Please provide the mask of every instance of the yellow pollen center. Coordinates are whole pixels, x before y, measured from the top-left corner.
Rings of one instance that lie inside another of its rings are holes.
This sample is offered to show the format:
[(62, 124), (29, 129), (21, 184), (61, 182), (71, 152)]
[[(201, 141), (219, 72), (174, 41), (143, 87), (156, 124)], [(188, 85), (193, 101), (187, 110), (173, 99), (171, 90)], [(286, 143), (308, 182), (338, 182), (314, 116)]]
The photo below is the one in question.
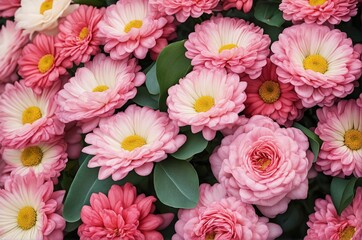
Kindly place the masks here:
[(53, 5), (53, 0), (46, 0), (41, 4), (40, 9), (40, 14), (44, 14), (45, 11), (52, 9)]
[(303, 61), (303, 66), (305, 70), (311, 70), (324, 74), (328, 69), (328, 63), (326, 59), (320, 55), (318, 54), (314, 54), (307, 56)]
[(28, 230), (35, 226), (37, 219), (37, 214), (34, 208), (30, 207), (31, 206), (28, 206), (21, 208), (18, 213), (17, 220), (18, 227), (22, 229), (23, 230)]
[(47, 54), (42, 57), (41, 58), (38, 63), (38, 68), (39, 72), (43, 74), (47, 72), (53, 66), (54, 62), (54, 56), (51, 54)]
[(234, 48), (239, 47), (235, 44), (228, 44), (221, 46), (219, 49), (219, 53), (220, 53), (225, 50), (230, 50)]
[(216, 235), (214, 232), (210, 232), (212, 233), (208, 233), (205, 237), (205, 240), (214, 240)]
[(23, 111), (22, 116), (22, 123), (25, 124), (29, 123), (31, 124), (42, 117), (42, 113), (39, 107), (33, 106), (31, 106), (29, 107)]
[(281, 91), (280, 93), (280, 88), (279, 83), (272, 81), (266, 81), (259, 87), (259, 91), (258, 92), (260, 97), (265, 103), (269, 103), (270, 104), (276, 102), (280, 97)]
[(309, 4), (312, 6), (319, 6), (324, 4), (327, 0), (309, 0)]
[(124, 32), (127, 33), (130, 31), (131, 31), (132, 28), (141, 28), (143, 24), (144, 23), (140, 20), (133, 20), (129, 22), (124, 28)]
[(362, 148), (362, 131), (357, 130), (353, 129), (347, 131), (346, 132), (344, 136), (344, 144), (349, 148), (352, 150), (358, 150)]
[(355, 231), (356, 231), (354, 227), (350, 226), (346, 227), (342, 232), (340, 232), (339, 236), (339, 240), (351, 240), (353, 238)]
[(88, 36), (89, 32), (89, 29), (87, 27), (83, 27), (80, 32), (79, 35), (79, 39), (83, 40), (84, 39)]
[(132, 151), (136, 148), (141, 147), (146, 144), (146, 140), (144, 138), (137, 135), (132, 135), (127, 137), (122, 141), (121, 146), (122, 148), (128, 151)]
[(198, 112), (206, 112), (211, 109), (214, 105), (214, 98), (210, 96), (203, 96), (199, 98), (198, 98), (195, 103), (194, 106), (195, 111)]
[(105, 85), (100, 85), (96, 87), (91, 91), (96, 92), (103, 92), (109, 89), (109, 87)]
[(33, 147), (28, 147), (26, 148), (22, 151), (20, 159), (23, 165), (23, 166), (27, 167), (36, 166), (40, 164), (42, 160), (43, 156), (43, 153), (40, 147), (36, 146), (31, 146)]
[(258, 165), (259, 163), (260, 169), (264, 171), (271, 163), (271, 160), (266, 158), (262, 158), (258, 160), (257, 163)]

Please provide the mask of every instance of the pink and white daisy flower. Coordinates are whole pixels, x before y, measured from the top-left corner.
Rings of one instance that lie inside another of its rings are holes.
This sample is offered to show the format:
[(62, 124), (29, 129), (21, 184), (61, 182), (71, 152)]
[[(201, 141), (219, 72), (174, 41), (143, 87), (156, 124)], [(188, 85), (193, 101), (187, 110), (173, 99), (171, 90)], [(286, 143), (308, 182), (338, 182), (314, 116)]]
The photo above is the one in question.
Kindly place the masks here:
[(172, 240), (189, 240), (212, 239), (249, 240), (260, 239), (258, 240), (274, 239), (282, 234), (282, 229), (276, 224), (272, 223), (268, 223), (268, 219), (264, 217), (259, 217), (252, 206), (243, 202), (238, 198), (227, 196), (225, 189), (222, 185), (218, 184), (211, 186), (207, 184), (201, 184), (199, 189), (200, 193), (200, 198), (196, 207), (192, 209), (180, 209), (178, 213), (178, 220), (175, 225), (176, 234), (172, 236)]
[(282, 0), (281, 5), (280, 3), (279, 8), (283, 13), (283, 18), (289, 21), (298, 22), (303, 21), (307, 23), (316, 23), (321, 25), (325, 23), (328, 23), (333, 25), (338, 24), (342, 21), (346, 22), (350, 20), (354, 16), (357, 14), (357, 8), (358, 0)]
[(215, 137), (216, 131), (221, 130), (233, 124), (237, 121), (239, 113), (245, 108), (244, 104), (246, 97), (245, 90), (246, 86), (246, 82), (240, 82), (239, 75), (232, 73), (227, 73), (225, 69), (215, 70), (203, 69), (190, 72), (177, 84), (169, 88), (167, 102), (169, 117), (177, 122), (178, 126), (185, 126), (190, 125), (193, 133), (201, 132), (206, 140), (211, 140)]
[(98, 178), (104, 179), (112, 175), (112, 179), (116, 181), (124, 178), (130, 171), (135, 170), (136, 173), (143, 176), (150, 174), (153, 168), (154, 162), (159, 162), (167, 158), (167, 154), (175, 153), (178, 148), (184, 144), (186, 140), (185, 135), (178, 135), (179, 127), (172, 121), (168, 117), (167, 113), (156, 111), (147, 107), (142, 108), (135, 105), (130, 105), (124, 112), (120, 112), (110, 117), (101, 119), (99, 124), (99, 128), (94, 129), (93, 133), (87, 134), (85, 140), (90, 145), (84, 148), (83, 152), (93, 155), (96, 155), (88, 162), (88, 167), (93, 168), (100, 167)]
[(253, 4), (253, 0), (223, 0), (222, 3), (223, 10), (227, 10), (231, 8), (235, 8), (239, 10), (243, 10), (243, 12), (248, 13), (251, 9)]
[(270, 118), (263, 116), (257, 115), (250, 118), (248, 122), (238, 128), (233, 135), (226, 136), (222, 141), (221, 145), (210, 157), (211, 167), (214, 175), (226, 190), (229, 195), (241, 199), (244, 203), (255, 204), (262, 213), (268, 217), (273, 217), (286, 211), (289, 203), (292, 199), (306, 199), (308, 192), (308, 172), (312, 165), (313, 155), (308, 149), (309, 145), (308, 139), (299, 129), (293, 128), (282, 128)]
[(319, 120), (315, 132), (323, 141), (316, 164), (317, 170), (323, 171), (323, 174), (342, 177), (351, 175), (352, 173), (357, 177), (362, 177), (362, 108), (356, 104), (356, 100), (342, 100), (337, 105), (330, 107), (324, 107), (320, 109), (317, 109), (317, 116)]
[(148, 4), (148, 0), (119, 0), (116, 4), (108, 7), (102, 20), (99, 24), (99, 28), (100, 32), (105, 39), (105, 43), (104, 50), (110, 53), (111, 58), (115, 60), (119, 60), (127, 58), (132, 54), (139, 59), (144, 59), (150, 49), (156, 47), (157, 41), (163, 34), (163, 29), (169, 21), (164, 17), (158, 17), (153, 14)]
[(247, 87), (245, 91), (247, 95), (244, 113), (248, 117), (255, 115), (262, 115), (267, 116), (276, 121), (280, 124), (283, 125), (291, 126), (294, 120), (299, 119), (303, 116), (303, 105), (294, 90), (294, 86), (289, 83), (281, 83), (276, 73), (276, 66), (268, 60), (267, 65), (263, 68), (262, 73), (257, 79), (251, 79), (247, 76), (241, 77), (241, 81), (247, 82)]
[(309, 108), (316, 105), (323, 106), (332, 106), (336, 98), (343, 98), (352, 92), (357, 79), (361, 76), (362, 68), (362, 63), (360, 59), (360, 55), (353, 47), (351, 39), (347, 38), (346, 34), (337, 29), (332, 30), (328, 27), (315, 24), (305, 24), (295, 25), (285, 29), (279, 36), (279, 40), (273, 43), (271, 47), (273, 54), (270, 60), (277, 65), (277, 73), (279, 77), (279, 81), (283, 83), (289, 83), (293, 85), (298, 96), (302, 101), (303, 106)]
[(64, 85), (64, 89), (60, 91), (57, 97), (59, 108), (56, 113), (59, 119), (66, 123), (79, 120), (78, 124), (82, 127), (83, 132), (90, 132), (97, 126), (100, 119), (113, 114), (115, 109), (122, 107), (128, 100), (134, 98), (137, 92), (136, 88), (144, 83), (146, 77), (144, 73), (140, 72), (141, 68), (137, 64), (135, 59), (116, 61), (102, 54), (98, 54), (92, 61), (85, 64), (85, 67), (77, 69), (75, 76), (69, 80), (69, 82)]
[(59, 53), (55, 47), (55, 37), (42, 34), (38, 34), (34, 39), (33, 42), (24, 47), (22, 54), (19, 60), (19, 74), (23, 77), (25, 85), (32, 88), (36, 94), (41, 94), (43, 90), (53, 86), (55, 82), (59, 81), (59, 77), (63, 75), (67, 74), (66, 68), (72, 67), (72, 63), (68, 59), (64, 59), (60, 57)]
[(48, 90), (46, 90), (40, 95), (35, 94), (32, 89), (25, 86), (23, 81), (17, 82), (13, 85), (9, 84), (5, 86), (5, 92), (1, 95), (0, 102), (0, 139), (3, 147), (22, 149), (28, 145), (34, 145), (39, 143), (48, 141), (56, 136), (63, 134), (64, 128), (64, 123), (60, 122), (55, 116), (56, 104), (54, 100), (54, 96), (60, 88), (60, 84), (56, 84)]
[(215, 69), (226, 68), (228, 72), (233, 72), (239, 74), (243, 73), (248, 74), (250, 78), (254, 79), (261, 75), (262, 68), (267, 64), (266, 60), (269, 54), (269, 45), (271, 41), (268, 35), (263, 34), (263, 29), (241, 19), (218, 16), (203, 22), (199, 25), (195, 25), (195, 32), (191, 33), (185, 44), (187, 50), (186, 57), (191, 59), (191, 64), (197, 68), (202, 68)]
[(77, 65), (84, 63), (89, 61), (91, 56), (96, 54), (101, 51), (99, 47), (102, 43), (102, 39), (99, 33), (98, 23), (99, 23), (103, 16), (105, 9), (98, 9), (91, 6), (81, 5), (79, 8), (66, 17), (64, 21), (59, 25), (59, 32), (57, 42), (55, 45), (58, 49), (59, 53), (62, 58), (68, 58), (72, 61)]
[(22, 1), (20, 0), (0, 0), (0, 17), (4, 17), (5, 18), (9, 17), (13, 17), (17, 9), (21, 6), (20, 2)]
[(1, 218), (0, 225), (0, 239), (15, 239), (28, 240), (32, 239), (59, 240), (63, 239), (63, 231), (65, 228), (65, 221), (61, 215), (63, 205), (62, 202), (65, 191), (57, 191), (53, 192), (54, 188), (51, 181), (44, 182), (41, 178), (38, 178), (33, 175), (28, 175), (24, 177), (19, 176), (15, 177), (10, 181), (7, 181), (4, 190), (0, 190), (0, 214)]

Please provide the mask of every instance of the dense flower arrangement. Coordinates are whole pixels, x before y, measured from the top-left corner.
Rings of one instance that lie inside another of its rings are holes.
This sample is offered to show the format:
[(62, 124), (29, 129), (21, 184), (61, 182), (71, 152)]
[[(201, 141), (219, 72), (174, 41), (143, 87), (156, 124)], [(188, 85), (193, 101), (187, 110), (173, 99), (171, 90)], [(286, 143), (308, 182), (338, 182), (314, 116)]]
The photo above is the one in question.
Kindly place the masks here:
[(362, 240), (362, 3), (357, 0), (130, 0), (0, 0), (0, 239), (45, 240), (75, 239), (94, 240), (114, 239), (125, 240), (263, 240), (286, 239), (325, 240)]

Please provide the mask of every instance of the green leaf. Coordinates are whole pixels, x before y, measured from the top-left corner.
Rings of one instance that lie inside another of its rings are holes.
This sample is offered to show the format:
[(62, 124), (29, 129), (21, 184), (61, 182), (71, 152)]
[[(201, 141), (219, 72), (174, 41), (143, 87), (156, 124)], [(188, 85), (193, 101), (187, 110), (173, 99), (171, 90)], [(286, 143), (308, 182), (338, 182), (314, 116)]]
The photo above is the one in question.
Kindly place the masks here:
[(308, 137), (311, 149), (314, 155), (314, 159), (313, 161), (314, 163), (317, 159), (321, 146), (323, 142), (319, 137), (318, 135), (317, 135), (312, 131), (300, 124), (296, 122), (293, 125), (294, 127), (299, 129)]
[(163, 161), (156, 164), (154, 171), (154, 185), (157, 197), (164, 204), (176, 208), (194, 208), (197, 204), (199, 196), (199, 181), (198, 176), (196, 171), (190, 163), (186, 161), (182, 161), (169, 159)]
[(178, 83), (179, 79), (183, 77), (192, 70), (191, 60), (185, 57), (186, 50), (184, 46), (185, 39), (168, 45), (160, 54), (157, 60), (156, 65), (156, 70), (157, 80), (159, 84), (160, 92), (159, 105), (161, 110), (163, 111), (167, 110), (166, 101), (168, 94), (167, 92), (170, 87)]
[(78, 4), (82, 4), (89, 5), (97, 7), (102, 7), (107, 6), (107, 2), (104, 0), (74, 0), (73, 2)]
[(73, 231), (77, 229), (82, 222), (83, 221), (78, 220), (80, 221), (77, 221), (73, 223), (67, 222), (66, 225), (65, 231), (68, 232), (68, 233)]
[(148, 92), (146, 87), (142, 86), (137, 88), (137, 94), (132, 100), (136, 103), (141, 106), (147, 106), (153, 109), (158, 109), (158, 105), (157, 96), (154, 96), (152, 95)]
[(186, 160), (192, 157), (196, 154), (202, 152), (207, 147), (208, 143), (208, 141), (204, 139), (201, 133), (193, 134), (192, 132), (188, 132), (186, 133), (187, 139), (184, 145), (176, 152), (171, 155), (174, 157), (180, 160)]
[(259, 1), (256, 5), (254, 11), (254, 15), (256, 19), (269, 25), (272, 26), (280, 27), (285, 21), (282, 15), (282, 13), (279, 9), (279, 3), (275, 2), (263, 1)]
[(345, 208), (351, 203), (354, 197), (354, 193), (355, 185), (358, 179), (357, 178), (345, 179), (334, 177), (332, 180), (330, 188), (331, 195), (333, 203), (336, 209), (338, 214), (340, 215)]
[(156, 64), (152, 64), (151, 66), (148, 70), (146, 74), (146, 86), (148, 90), (148, 92), (154, 95), (158, 95), (160, 92), (159, 84), (158, 84), (156, 72)]

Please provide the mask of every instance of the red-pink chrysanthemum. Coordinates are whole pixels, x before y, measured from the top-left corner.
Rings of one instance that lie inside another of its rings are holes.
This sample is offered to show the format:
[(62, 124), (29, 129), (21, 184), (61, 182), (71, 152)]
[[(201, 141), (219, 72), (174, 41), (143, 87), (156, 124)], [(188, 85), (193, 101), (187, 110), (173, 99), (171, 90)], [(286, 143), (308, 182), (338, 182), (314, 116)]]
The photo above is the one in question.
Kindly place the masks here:
[(303, 114), (301, 101), (294, 90), (294, 86), (289, 83), (281, 83), (276, 73), (276, 66), (268, 60), (267, 65), (263, 68), (262, 73), (257, 79), (251, 79), (246, 76), (242, 77), (241, 80), (247, 82), (247, 87), (245, 91), (247, 95), (245, 103), (245, 109), (243, 113), (248, 117), (255, 115), (262, 115), (267, 116), (278, 122), (280, 124), (290, 126), (294, 120), (301, 118)]
[(346, 208), (342, 212), (340, 216), (338, 215), (336, 210), (334, 206), (330, 195), (327, 195), (325, 200), (323, 199), (317, 199), (315, 202), (314, 213), (309, 216), (309, 220), (307, 224), (309, 228), (307, 232), (307, 236), (303, 240), (329, 239), (327, 240), (358, 240), (362, 239), (362, 187), (357, 188), (355, 196), (352, 203)]
[(274, 239), (282, 234), (282, 229), (277, 225), (272, 223), (268, 223), (268, 219), (264, 217), (259, 217), (252, 206), (243, 202), (238, 198), (227, 196), (225, 189), (222, 185), (218, 184), (211, 186), (207, 184), (201, 184), (199, 189), (200, 193), (199, 201), (196, 207), (192, 209), (180, 209), (178, 213), (178, 220), (175, 225), (176, 234), (172, 236), (172, 240), (199, 240), (204, 239), (227, 240), (253, 240), (257, 239), (259, 240)]
[(229, 72), (233, 72), (238, 74), (243, 73), (247, 74), (253, 79), (257, 78), (261, 74), (262, 68), (267, 62), (266, 60), (269, 54), (269, 49), (270, 39), (268, 35), (264, 34), (262, 28), (258, 27), (253, 24), (240, 19), (217, 16), (205, 21), (200, 24), (195, 26), (195, 32), (191, 33), (185, 44), (187, 50), (186, 57), (191, 59), (191, 64), (196, 68), (202, 68), (215, 69), (225, 68)]
[(13, 17), (16, 11), (21, 5), (21, 0), (0, 0), (0, 17), (6, 18), (9, 17)]
[(283, 83), (289, 83), (293, 85), (298, 96), (302, 101), (303, 106), (309, 108), (316, 105), (323, 106), (332, 106), (336, 98), (343, 98), (352, 92), (357, 79), (361, 76), (362, 68), (362, 63), (360, 59), (360, 55), (353, 47), (351, 39), (347, 38), (347, 34), (337, 29), (332, 30), (328, 27), (315, 24), (305, 24), (295, 25), (285, 29), (279, 36), (279, 40), (273, 43), (271, 47), (274, 54), (271, 57), (271, 61), (277, 65), (277, 73), (279, 77), (279, 81)]
[(81, 6), (65, 18), (65, 19), (59, 26), (59, 32), (57, 41), (55, 45), (59, 52), (60, 58), (68, 58), (76, 64), (84, 63), (89, 61), (91, 56), (96, 54), (101, 51), (99, 47), (102, 43), (102, 39), (99, 33), (98, 24), (102, 18), (105, 10), (104, 8), (100, 9), (91, 6), (81, 5)]
[(223, 10), (227, 10), (231, 8), (235, 8), (239, 10), (243, 10), (243, 12), (248, 13), (251, 9), (253, 4), (253, 0), (223, 0), (222, 3)]
[(298, 22), (303, 21), (307, 23), (316, 23), (321, 25), (325, 23), (338, 24), (342, 21), (346, 22), (350, 20), (354, 16), (357, 14), (357, 0), (282, 0), (281, 5), (280, 3), (279, 8), (283, 13), (283, 18), (289, 21)]
[(38, 34), (34, 39), (33, 42), (23, 48), (22, 55), (19, 60), (19, 74), (23, 77), (25, 85), (32, 88), (35, 93), (41, 94), (43, 90), (49, 88), (55, 84), (53, 83), (59, 81), (59, 77), (67, 73), (66, 68), (70, 68), (72, 64), (68, 59), (64, 59), (60, 57), (59, 53), (55, 47), (55, 37), (42, 34)]
[(90, 199), (90, 206), (84, 205), (81, 211), (81, 217), (82, 223), (78, 230), (78, 234), (81, 240), (104, 240), (111, 239), (115, 240), (136, 239), (145, 239), (163, 240), (163, 235), (157, 230), (168, 225), (173, 218), (173, 214), (154, 214), (156, 208), (154, 204), (156, 198), (152, 196), (147, 197), (143, 194), (137, 195), (136, 189), (131, 183), (127, 183), (123, 186), (113, 185), (108, 192), (108, 197), (102, 193), (97, 194), (93, 193)]
[(317, 116), (319, 120), (315, 132), (323, 141), (316, 164), (317, 170), (323, 171), (324, 174), (328, 175), (344, 177), (353, 174), (358, 177), (362, 177), (362, 107), (358, 106), (355, 100), (342, 100), (337, 105), (330, 107), (324, 107), (320, 109), (317, 109)]

